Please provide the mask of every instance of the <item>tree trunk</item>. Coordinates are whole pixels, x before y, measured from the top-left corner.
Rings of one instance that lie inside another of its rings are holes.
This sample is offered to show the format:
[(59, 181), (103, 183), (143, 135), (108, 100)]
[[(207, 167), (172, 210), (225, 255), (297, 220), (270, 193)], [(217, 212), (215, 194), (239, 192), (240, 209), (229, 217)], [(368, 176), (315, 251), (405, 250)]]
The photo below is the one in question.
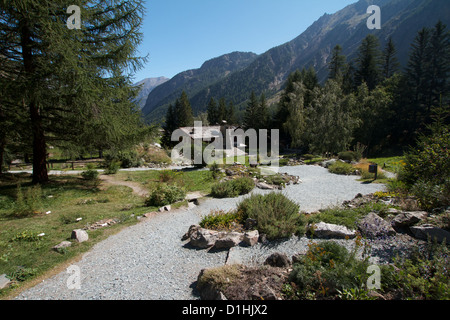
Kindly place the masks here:
[(38, 184), (48, 182), (48, 173), (46, 163), (47, 154), (46, 153), (46, 143), (45, 138), (44, 131), (42, 127), (42, 121), (39, 112), (39, 108), (34, 102), (29, 104), (29, 108), (32, 126), (33, 140), (33, 183)]
[[(48, 175), (46, 163), (46, 145), (44, 132), (42, 124), (42, 119), (40, 113), (39, 106), (34, 97), (35, 95), (31, 93), (31, 101), (28, 106), (31, 123), (31, 127), (33, 138), (33, 184), (44, 183), (48, 181)], [(33, 47), (32, 36), (26, 20), (22, 20), (21, 23), (21, 42), (23, 62), (26, 75), (28, 79), (32, 79), (35, 72), (35, 59), (32, 52)]]

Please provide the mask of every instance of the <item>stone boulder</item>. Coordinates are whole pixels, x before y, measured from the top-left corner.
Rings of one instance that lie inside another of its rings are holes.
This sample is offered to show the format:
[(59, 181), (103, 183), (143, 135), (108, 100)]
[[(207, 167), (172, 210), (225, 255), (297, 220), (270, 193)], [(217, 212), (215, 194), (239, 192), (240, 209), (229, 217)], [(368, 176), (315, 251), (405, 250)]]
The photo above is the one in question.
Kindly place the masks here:
[(201, 227), (198, 225), (191, 225), (187, 233), (184, 235), (183, 236), (181, 240), (184, 241), (188, 240), (194, 232), (197, 232)]
[(374, 239), (383, 237), (394, 236), (396, 235), (396, 231), (392, 228), (391, 224), (380, 217), (375, 213), (371, 212), (364, 218), (358, 223), (358, 228), (362, 236), (370, 239)]
[(205, 249), (213, 247), (216, 243), (219, 237), (219, 232), (202, 228), (197, 229), (191, 233), (190, 238), (189, 236), (190, 241), (189, 243), (193, 246), (201, 249)]
[(338, 160), (334, 159), (330, 159), (332, 160), (327, 160), (322, 162), (321, 165), (322, 167), (327, 168), (328, 168)]
[(422, 240), (428, 240), (429, 236), (433, 241), (435, 240), (440, 243), (444, 242), (445, 241), (446, 243), (450, 243), (450, 232), (447, 231), (432, 225), (421, 225), (423, 226), (418, 226), (410, 227), (410, 229), (413, 234), (415, 238)]
[(236, 232), (220, 232), (217, 239), (216, 239), (214, 247), (217, 249), (229, 249), (238, 245), (242, 242), (244, 238), (244, 234)]
[(254, 246), (258, 243), (259, 239), (259, 234), (258, 230), (254, 230), (256, 231), (249, 231), (244, 233), (243, 241), (245, 245), (250, 246)]
[(321, 222), (316, 224), (312, 224), (308, 226), (308, 232), (314, 235), (314, 237), (322, 239), (352, 239), (356, 237), (356, 230), (351, 230), (344, 226), (343, 226)]
[(428, 212), (403, 212), (399, 214), (391, 221), (391, 225), (395, 228), (403, 228), (412, 226), (418, 223), (424, 219), (428, 216)]
[(80, 243), (88, 241), (89, 239), (88, 233), (85, 230), (79, 229), (72, 231), (71, 239), (73, 239)]

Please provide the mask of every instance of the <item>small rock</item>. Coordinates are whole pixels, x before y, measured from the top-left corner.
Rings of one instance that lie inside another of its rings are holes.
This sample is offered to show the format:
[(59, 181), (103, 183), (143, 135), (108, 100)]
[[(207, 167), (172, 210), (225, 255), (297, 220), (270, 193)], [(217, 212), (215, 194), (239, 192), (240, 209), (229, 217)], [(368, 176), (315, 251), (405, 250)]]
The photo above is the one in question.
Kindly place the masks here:
[(267, 184), (268, 183), (260, 182), (256, 184), (257, 188), (264, 190), (275, 190), (275, 187)]
[(7, 276), (6, 274), (2, 274), (1, 276), (0, 274), (0, 289), (4, 289), (8, 287), (11, 283), (11, 281)]
[(290, 261), (288, 257), (284, 254), (280, 253), (274, 253), (268, 257), (264, 263), (264, 265), (269, 265), (273, 267), (277, 267), (282, 268), (291, 266), (290, 265)]
[(171, 207), (172, 206), (169, 205), (159, 208), (159, 212), (167, 212), (171, 211)]
[(310, 225), (308, 228), (309, 233), (313, 234), (315, 238), (316, 237), (322, 239), (352, 239), (356, 237), (356, 231), (348, 229), (344, 226), (337, 225), (324, 223), (323, 221), (319, 223)]
[(86, 231), (81, 229), (76, 229), (78, 230), (73, 230), (72, 233), (71, 239), (73, 239), (80, 243), (87, 241), (88, 241), (89, 237), (87, 232)]
[(257, 244), (259, 239), (259, 234), (258, 230), (254, 230), (256, 231), (251, 231), (244, 233), (243, 241), (246, 245), (251, 246), (253, 246)]
[(72, 242), (68, 241), (65, 241), (61, 242), (61, 243), (57, 245), (52, 248), (53, 250), (57, 251), (61, 249), (67, 248), (72, 246)]
[(394, 228), (399, 228), (408, 227), (418, 223), (424, 219), (428, 216), (428, 212), (405, 212), (397, 215), (391, 222), (391, 223)]

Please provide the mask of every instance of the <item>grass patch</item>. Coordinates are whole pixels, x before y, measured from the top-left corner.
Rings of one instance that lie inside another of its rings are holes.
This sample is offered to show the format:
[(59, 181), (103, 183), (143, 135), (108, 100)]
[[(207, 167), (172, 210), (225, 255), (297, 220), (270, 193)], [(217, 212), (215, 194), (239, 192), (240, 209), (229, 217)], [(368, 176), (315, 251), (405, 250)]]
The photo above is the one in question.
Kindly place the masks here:
[(171, 185), (176, 185), (183, 188), (187, 192), (203, 192), (209, 194), (213, 185), (218, 182), (212, 177), (211, 171), (182, 171), (164, 170), (160, 171), (154, 170), (149, 171), (123, 172), (117, 173), (116, 177), (120, 180), (137, 182), (142, 184), (146, 188), (150, 190), (154, 189), (162, 182)]
[(393, 157), (375, 158), (367, 159), (367, 162), (373, 163), (378, 165), (381, 169), (394, 173), (398, 174), (404, 166), (405, 164), (405, 157), (401, 156), (402, 157)]
[[(17, 185), (20, 184), (23, 194), (26, 194), (35, 188), (31, 185), (31, 177), (27, 175), (5, 175), (0, 181), (0, 247), (0, 274), (6, 274), (13, 278), (21, 279), (11, 288), (0, 290), (0, 298), (13, 293), (16, 288), (20, 288), (27, 282), (45, 274), (56, 266), (73, 259), (91, 248), (96, 243), (122, 228), (136, 223), (138, 219), (130, 219), (131, 215), (137, 216), (146, 213), (149, 209), (143, 206), (144, 202), (142, 198), (135, 196), (130, 188), (119, 186), (111, 187), (105, 190), (93, 188), (90, 182), (75, 176), (60, 177), (52, 176), (50, 182), (42, 186), (37, 200), (41, 207), (40, 212), (18, 217), (16, 210), (17, 192)], [(70, 239), (72, 230), (79, 229), (104, 219), (114, 219), (119, 217), (122, 222), (108, 228), (89, 232), (90, 241), (81, 244), (75, 243), (61, 254), (52, 250), (53, 246)], [(124, 205), (134, 207), (130, 211), (122, 212)], [(79, 205), (85, 201), (89, 201), (90, 205)]]

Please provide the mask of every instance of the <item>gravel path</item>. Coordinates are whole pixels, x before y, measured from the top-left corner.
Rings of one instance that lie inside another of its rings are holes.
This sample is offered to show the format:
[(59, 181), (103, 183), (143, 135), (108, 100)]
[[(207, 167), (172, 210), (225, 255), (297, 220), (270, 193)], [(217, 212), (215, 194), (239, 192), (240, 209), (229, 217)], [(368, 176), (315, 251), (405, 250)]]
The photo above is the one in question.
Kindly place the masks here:
[[(228, 252), (211, 252), (191, 249), (182, 242), (181, 238), (191, 225), (199, 223), (201, 216), (207, 214), (213, 209), (232, 210), (243, 197), (235, 199), (210, 199), (201, 202), (199, 206), (191, 209), (183, 209), (154, 216), (113, 236), (98, 244), (75, 265), (80, 269), (81, 289), (69, 290), (66, 282), (74, 274), (63, 272), (20, 294), (16, 299), (88, 300), (94, 299), (111, 300), (181, 300), (196, 299), (192, 292), (191, 286), (196, 280), (201, 269), (224, 265)], [(283, 192), (289, 197), (300, 204), (302, 210), (311, 212), (327, 206), (339, 204), (346, 200), (352, 200), (357, 193), (367, 194), (382, 190), (385, 186), (378, 184), (362, 184), (352, 177), (333, 175), (321, 167), (309, 166), (284, 167), (281, 170), (290, 174), (300, 176), (303, 184), (287, 187)], [(257, 246), (249, 251), (237, 249), (248, 260), (254, 260), (258, 256), (262, 257), (270, 251), (279, 249), (283, 252), (294, 254), (305, 250), (307, 243), (304, 239), (293, 239), (289, 241), (268, 247)], [(268, 192), (255, 189), (259, 194)]]

